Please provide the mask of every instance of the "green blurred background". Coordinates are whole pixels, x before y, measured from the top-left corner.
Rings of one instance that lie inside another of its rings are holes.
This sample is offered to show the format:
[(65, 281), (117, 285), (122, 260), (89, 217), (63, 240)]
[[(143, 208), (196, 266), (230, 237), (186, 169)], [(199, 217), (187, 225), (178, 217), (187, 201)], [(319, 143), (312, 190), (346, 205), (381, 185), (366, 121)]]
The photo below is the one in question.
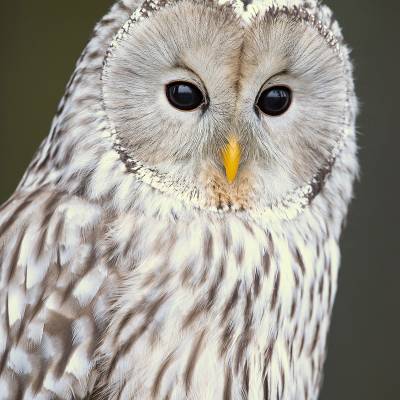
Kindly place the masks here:
[[(357, 0), (327, 0), (344, 28), (345, 37), (352, 47), (356, 68), (357, 85), (362, 112), (359, 122), (359, 139), (362, 168), (362, 178), (357, 187), (355, 200), (352, 206), (347, 229), (343, 237), (343, 259), (339, 289), (329, 343), (329, 349), (322, 400), (353, 399), (400, 399), (400, 301), (399, 182), (399, 132), (397, 121), (400, 114), (399, 103), (400, 3), (394, 0), (379, 1)], [(0, 204), (12, 193), (38, 145), (47, 134), (51, 120), (66, 83), (95, 23), (110, 7), (112, 0), (75, 0), (63, 1), (1, 0), (0, 17)]]

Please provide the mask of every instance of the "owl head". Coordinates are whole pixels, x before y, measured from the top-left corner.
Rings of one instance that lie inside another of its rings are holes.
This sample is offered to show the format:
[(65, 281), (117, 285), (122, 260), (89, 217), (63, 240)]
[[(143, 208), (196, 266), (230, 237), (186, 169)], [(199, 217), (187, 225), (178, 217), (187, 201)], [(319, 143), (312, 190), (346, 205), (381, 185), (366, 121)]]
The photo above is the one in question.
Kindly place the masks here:
[(324, 191), (332, 198), (339, 196), (346, 207), (351, 197), (353, 180), (357, 170), (355, 135), (355, 120), (357, 109), (349, 51), (343, 40), (341, 31), (329, 8), (314, 0), (255, 0), (251, 3), (238, 0), (146, 0), (143, 4), (133, 0), (118, 1), (97, 26), (92, 39), (82, 54), (54, 120), (51, 131), (21, 182), (20, 188), (55, 184), (61, 190), (97, 201), (108, 202), (113, 209), (126, 210), (141, 204), (156, 203), (168, 213), (173, 209), (230, 212), (243, 211), (293, 219)]
[(176, 195), (187, 198), (198, 206), (228, 210), (269, 207), (292, 201), (309, 202), (322, 188), (351, 127), (353, 115), (349, 104), (355, 102), (347, 50), (342, 45), (340, 30), (328, 8), (319, 6), (315, 2), (262, 0), (253, 3), (195, 0), (157, 1), (147, 0), (132, 16), (117, 34), (107, 52), (102, 75), (103, 106), (114, 132), (115, 147), (129, 170), (161, 189), (174, 188)]

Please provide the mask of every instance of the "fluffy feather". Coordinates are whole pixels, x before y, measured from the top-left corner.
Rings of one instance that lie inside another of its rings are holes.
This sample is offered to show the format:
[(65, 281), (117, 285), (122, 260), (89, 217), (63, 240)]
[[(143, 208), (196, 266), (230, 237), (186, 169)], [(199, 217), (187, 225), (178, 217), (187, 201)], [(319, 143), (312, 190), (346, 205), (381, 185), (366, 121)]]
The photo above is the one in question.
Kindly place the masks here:
[[(184, 0), (171, 4), (125, 0), (117, 3), (95, 29), (94, 35), (80, 59), (55, 118), (50, 135), (42, 145), (13, 197), (0, 209), (0, 398), (49, 399), (159, 399), (316, 399), (319, 391), (331, 310), (334, 301), (340, 257), (338, 244), (358, 167), (354, 127), (357, 108), (348, 51), (329, 9), (312, 1), (257, 1), (245, 7), (241, 2), (222, 4)], [(200, 75), (213, 105), (206, 115), (180, 115), (166, 103), (160, 88), (167, 79), (198, 79)], [(287, 116), (272, 121), (256, 115), (252, 106), (259, 90), (272, 82), (285, 83), (296, 88), (296, 102)], [(225, 183), (219, 149), (233, 129), (240, 135), (244, 159), (236, 186)]]

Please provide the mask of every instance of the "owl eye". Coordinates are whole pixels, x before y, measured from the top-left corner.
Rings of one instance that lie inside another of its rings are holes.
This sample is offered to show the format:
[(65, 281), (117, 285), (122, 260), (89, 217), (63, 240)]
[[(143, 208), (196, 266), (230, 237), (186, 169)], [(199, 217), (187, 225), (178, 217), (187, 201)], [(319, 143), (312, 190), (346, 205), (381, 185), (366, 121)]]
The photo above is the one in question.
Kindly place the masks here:
[(291, 90), (287, 87), (283, 86), (274, 86), (263, 91), (259, 97), (257, 103), (257, 107), (265, 114), (272, 116), (277, 116), (281, 115), (286, 112), (289, 108), (291, 104), (292, 98), (292, 94)]
[(176, 108), (180, 110), (187, 111), (191, 111), (196, 109), (200, 106), (205, 103), (204, 95), (199, 88), (192, 84), (187, 82), (172, 82), (167, 85), (166, 90), (166, 95), (171, 105)]

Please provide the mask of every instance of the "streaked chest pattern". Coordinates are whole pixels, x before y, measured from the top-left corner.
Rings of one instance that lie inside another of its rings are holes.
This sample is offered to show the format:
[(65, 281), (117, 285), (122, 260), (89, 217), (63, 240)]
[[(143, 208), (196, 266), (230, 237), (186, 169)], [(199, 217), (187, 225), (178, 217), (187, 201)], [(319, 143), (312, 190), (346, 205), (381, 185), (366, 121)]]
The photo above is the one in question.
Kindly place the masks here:
[(102, 379), (111, 398), (229, 399), (312, 399), (317, 397), (325, 354), (325, 345), (331, 309), (336, 288), (336, 278), (339, 261), (337, 241), (327, 233), (317, 232), (303, 228), (300, 234), (295, 227), (281, 226), (269, 230), (235, 216), (221, 217), (211, 214), (207, 220), (200, 215), (189, 221), (149, 223), (148, 217), (121, 217), (110, 234), (111, 257), (120, 265), (109, 328), (100, 351), (102, 355)]

